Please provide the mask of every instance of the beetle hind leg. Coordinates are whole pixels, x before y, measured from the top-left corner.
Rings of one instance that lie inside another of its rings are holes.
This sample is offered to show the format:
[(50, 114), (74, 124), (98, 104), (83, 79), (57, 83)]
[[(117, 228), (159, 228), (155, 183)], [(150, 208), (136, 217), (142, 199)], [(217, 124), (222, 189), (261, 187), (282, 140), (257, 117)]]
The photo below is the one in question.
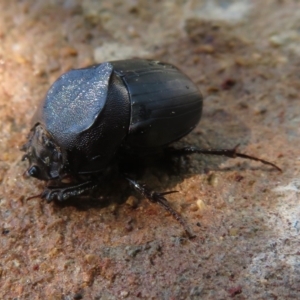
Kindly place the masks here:
[(236, 158), (238, 157), (251, 160), (258, 161), (264, 164), (271, 166), (281, 172), (283, 171), (276, 165), (268, 161), (252, 156), (248, 155), (238, 152), (237, 151), (239, 145), (238, 145), (233, 148), (229, 149), (200, 149), (195, 147), (189, 146), (177, 149), (172, 147), (169, 147), (165, 149), (165, 153), (171, 155), (177, 156), (193, 154), (195, 153), (209, 155), (225, 156), (231, 158)]
[(46, 188), (43, 192), (40, 197), (48, 202), (52, 202), (51, 201), (56, 199), (60, 201), (63, 201), (68, 199), (71, 197), (77, 196), (85, 192), (86, 191), (91, 190), (97, 187), (98, 183), (99, 182), (93, 181), (87, 181), (80, 184), (72, 186), (62, 187), (56, 187), (50, 186)]
[(137, 191), (151, 202), (160, 204), (163, 208), (169, 212), (183, 227), (189, 239), (196, 237), (191, 232), (189, 228), (184, 220), (181, 215), (172, 208), (167, 200), (164, 196), (168, 194), (175, 193), (178, 191), (171, 191), (160, 193), (158, 193), (150, 189), (144, 184), (140, 184), (133, 180), (127, 177), (126, 178), (127, 180), (130, 184)]

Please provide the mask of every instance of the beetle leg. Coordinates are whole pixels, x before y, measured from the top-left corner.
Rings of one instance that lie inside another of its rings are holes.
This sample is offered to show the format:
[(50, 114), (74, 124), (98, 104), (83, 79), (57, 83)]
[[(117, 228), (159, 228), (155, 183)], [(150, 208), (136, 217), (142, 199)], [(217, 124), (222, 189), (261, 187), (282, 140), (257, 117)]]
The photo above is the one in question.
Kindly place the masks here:
[(195, 237), (195, 235), (191, 233), (191, 232), (185, 221), (183, 219), (181, 215), (172, 208), (167, 200), (164, 196), (168, 194), (175, 193), (179, 191), (171, 191), (160, 193), (158, 193), (150, 189), (144, 184), (140, 184), (133, 180), (127, 177), (126, 178), (128, 181), (135, 189), (137, 191), (151, 202), (160, 204), (165, 209), (182, 225), (187, 235), (190, 239)]
[(87, 181), (80, 184), (74, 186), (62, 187), (52, 187), (50, 186), (45, 189), (41, 195), (41, 198), (47, 200), (45, 201), (50, 202), (55, 199), (62, 201), (66, 200), (71, 197), (77, 196), (88, 190), (92, 190), (93, 189), (98, 185), (98, 181)]
[(279, 167), (272, 163), (263, 159), (237, 152), (238, 145), (231, 149), (200, 149), (195, 147), (189, 146), (178, 149), (171, 147), (165, 149), (165, 152), (168, 154), (177, 156), (193, 154), (195, 153), (202, 154), (212, 155), (225, 156), (231, 158), (241, 157), (242, 158), (251, 160), (258, 161), (264, 164), (269, 165), (281, 172), (283, 171), (279, 168)]

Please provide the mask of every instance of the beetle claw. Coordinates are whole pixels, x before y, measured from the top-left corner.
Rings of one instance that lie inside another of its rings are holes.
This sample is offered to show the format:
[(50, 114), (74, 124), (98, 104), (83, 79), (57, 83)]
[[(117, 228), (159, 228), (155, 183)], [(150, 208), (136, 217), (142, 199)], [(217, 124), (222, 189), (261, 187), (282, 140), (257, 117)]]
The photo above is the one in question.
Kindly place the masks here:
[(37, 194), (39, 195), (34, 195), (26, 198), (27, 201), (35, 198), (42, 198), (42, 194)]

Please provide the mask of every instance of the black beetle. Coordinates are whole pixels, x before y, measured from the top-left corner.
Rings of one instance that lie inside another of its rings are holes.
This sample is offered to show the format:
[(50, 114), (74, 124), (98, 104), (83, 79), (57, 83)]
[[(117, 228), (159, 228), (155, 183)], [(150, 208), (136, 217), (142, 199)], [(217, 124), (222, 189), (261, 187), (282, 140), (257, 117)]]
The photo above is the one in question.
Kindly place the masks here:
[[(88, 190), (94, 189), (102, 178), (109, 172), (112, 165), (117, 165), (129, 155), (144, 155), (162, 152), (166, 152), (170, 155), (184, 155), (194, 153), (199, 153), (251, 159), (279, 168), (273, 164), (261, 159), (239, 153), (235, 149), (198, 149), (194, 147), (187, 147), (180, 149), (169, 148), (170, 144), (188, 134), (199, 122), (202, 110), (202, 97), (197, 87), (190, 79), (174, 66), (169, 64), (150, 60), (133, 59), (107, 62), (82, 69), (72, 70), (62, 75), (51, 87), (36, 113), (33, 119), (33, 125), (26, 144), (21, 149), (26, 152), (22, 159), (28, 159), (30, 165), (25, 174), (38, 179), (55, 183), (55, 185), (46, 187), (40, 197), (49, 201), (56, 199), (60, 201), (79, 195)], [(173, 215), (184, 227), (189, 235), (189, 230), (178, 213), (171, 208), (164, 195), (174, 192), (157, 193), (131, 179), (127, 174), (123, 175), (135, 189), (151, 201), (159, 203)], [(67, 186), (61, 182), (66, 178), (72, 180)]]

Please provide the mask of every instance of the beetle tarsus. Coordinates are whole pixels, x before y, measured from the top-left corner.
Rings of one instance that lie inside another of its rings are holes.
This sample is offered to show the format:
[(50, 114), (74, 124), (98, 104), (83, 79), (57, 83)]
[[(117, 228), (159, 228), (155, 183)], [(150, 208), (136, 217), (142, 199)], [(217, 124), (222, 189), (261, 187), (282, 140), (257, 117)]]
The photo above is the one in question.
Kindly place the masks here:
[(239, 146), (239, 144), (234, 147), (235, 148), (227, 149), (201, 149), (191, 146), (189, 146), (177, 149), (172, 147), (170, 147), (165, 150), (167, 154), (173, 155), (176, 156), (187, 155), (196, 153), (201, 154), (210, 155), (225, 156), (231, 158), (235, 158), (240, 157), (246, 159), (257, 161), (258, 161), (264, 164), (269, 165), (281, 172), (282, 172), (281, 168), (280, 168), (276, 165), (268, 161), (252, 156), (237, 152), (237, 150)]
[(62, 187), (54, 187), (50, 186), (46, 188), (43, 192), (40, 197), (48, 202), (52, 202), (51, 201), (56, 199), (60, 201), (64, 201), (70, 198), (71, 197), (77, 196), (85, 192), (86, 191), (94, 189), (98, 184), (97, 182), (93, 181), (87, 181), (80, 184), (74, 186)]
[(167, 200), (164, 196), (168, 194), (175, 193), (179, 191), (171, 191), (160, 193), (158, 193), (150, 189), (144, 184), (140, 184), (133, 180), (127, 177), (126, 178), (129, 182), (135, 189), (137, 191), (151, 202), (160, 204), (163, 208), (169, 212), (183, 227), (189, 239), (191, 239), (195, 237), (195, 236), (191, 231), (184, 220), (183, 219), (181, 215), (172, 208)]

